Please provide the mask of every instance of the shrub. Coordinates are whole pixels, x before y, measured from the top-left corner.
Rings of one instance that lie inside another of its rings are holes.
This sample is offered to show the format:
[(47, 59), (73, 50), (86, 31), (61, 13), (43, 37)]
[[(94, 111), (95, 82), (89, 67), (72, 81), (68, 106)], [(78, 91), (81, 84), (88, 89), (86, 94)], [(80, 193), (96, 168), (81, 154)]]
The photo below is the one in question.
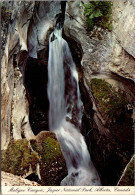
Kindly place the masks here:
[(112, 2), (108, 1), (92, 1), (86, 4), (82, 4), (84, 5), (84, 11), (86, 18), (87, 29), (90, 30), (92, 30), (94, 26), (95, 25), (100, 26), (104, 28), (107, 28), (110, 32), (112, 29), (112, 27), (110, 19), (112, 11)]

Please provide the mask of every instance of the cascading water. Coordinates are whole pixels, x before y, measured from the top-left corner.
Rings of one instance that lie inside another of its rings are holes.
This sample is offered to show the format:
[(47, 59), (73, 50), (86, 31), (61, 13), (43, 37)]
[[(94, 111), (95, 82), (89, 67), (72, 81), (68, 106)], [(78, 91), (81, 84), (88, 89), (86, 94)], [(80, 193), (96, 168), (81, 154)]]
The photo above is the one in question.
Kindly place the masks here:
[[(61, 185), (75, 186), (80, 185), (78, 186), (93, 185), (101, 185), (99, 177), (96, 170), (93, 165), (85, 142), (83, 137), (79, 130), (81, 123), (82, 112), (81, 111), (82, 103), (80, 97), (78, 82), (78, 75), (67, 43), (62, 37), (62, 30), (55, 29), (53, 33), (50, 35), (49, 42), (49, 53), (48, 76), (48, 95), (50, 107), (49, 110), (49, 126), (51, 131), (55, 132), (55, 133), (60, 144), (61, 149), (66, 161), (67, 166), (68, 170), (68, 176), (61, 181)], [(73, 118), (74, 118), (74, 125), (71, 123)]]

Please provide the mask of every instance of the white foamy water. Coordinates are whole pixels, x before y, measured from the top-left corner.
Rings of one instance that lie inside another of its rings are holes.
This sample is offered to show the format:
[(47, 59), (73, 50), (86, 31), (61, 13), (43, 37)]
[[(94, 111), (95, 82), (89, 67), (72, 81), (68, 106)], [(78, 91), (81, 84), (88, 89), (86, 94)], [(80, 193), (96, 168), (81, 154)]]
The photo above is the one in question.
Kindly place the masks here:
[[(55, 132), (58, 140), (60, 144), (61, 149), (66, 161), (66, 163), (68, 170), (68, 176), (61, 181), (61, 185), (78, 186), (101, 185), (99, 177), (95, 168), (91, 160), (86, 144), (82, 135), (80, 132), (79, 128), (81, 124), (81, 120), (82, 114), (81, 110), (82, 104), (80, 97), (80, 93), (78, 83), (78, 76), (75, 65), (72, 58), (67, 42), (62, 38), (62, 30), (56, 30), (50, 35), (49, 44), (49, 53), (48, 76), (48, 90), (49, 106), (50, 104), (49, 111), (49, 126), (51, 131)], [(76, 126), (72, 124), (68, 121), (66, 121), (66, 117), (70, 116), (72, 118), (73, 109), (75, 117)]]

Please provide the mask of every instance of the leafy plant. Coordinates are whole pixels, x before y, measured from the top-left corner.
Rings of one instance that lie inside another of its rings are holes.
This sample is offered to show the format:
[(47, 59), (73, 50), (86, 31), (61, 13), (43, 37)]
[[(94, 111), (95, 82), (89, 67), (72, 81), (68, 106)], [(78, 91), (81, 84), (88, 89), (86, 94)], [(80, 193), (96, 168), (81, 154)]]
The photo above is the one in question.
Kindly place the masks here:
[(112, 2), (108, 1), (93, 1), (83, 4), (84, 6), (84, 11), (86, 18), (86, 22), (88, 30), (92, 30), (94, 26), (95, 25), (100, 26), (104, 28), (107, 28), (108, 30), (112, 30), (112, 28), (111, 24), (109, 20), (112, 12)]

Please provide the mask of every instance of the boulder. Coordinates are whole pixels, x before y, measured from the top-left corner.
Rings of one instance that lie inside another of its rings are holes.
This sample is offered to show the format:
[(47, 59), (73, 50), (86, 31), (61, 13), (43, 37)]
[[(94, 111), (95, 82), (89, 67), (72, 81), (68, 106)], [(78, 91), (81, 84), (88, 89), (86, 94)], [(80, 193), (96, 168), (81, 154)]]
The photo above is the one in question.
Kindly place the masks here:
[(67, 176), (67, 169), (66, 165), (65, 160), (62, 153), (60, 149), (60, 146), (57, 140), (56, 135), (52, 132), (45, 131), (41, 131), (36, 137), (37, 138), (30, 141), (32, 146), (35, 151), (37, 151), (40, 156), (40, 161), (39, 166), (40, 164), (41, 185), (50, 186), (59, 186), (61, 181)]
[[(48, 186), (49, 185), (55, 186), (59, 186), (62, 179), (63, 180), (67, 175), (67, 170), (65, 160), (60, 149), (60, 147), (55, 134), (53, 132), (43, 131), (42, 130), (35, 138), (30, 140), (30, 142), (29, 142), (25, 139), (15, 140), (10, 142), (7, 149), (2, 151), (2, 156), (1, 161), (2, 171), (3, 171), (14, 174), (15, 175), (24, 176), (22, 177), (32, 180), (30, 181), (35, 181), (35, 178), (37, 178), (36, 181), (37, 181), (42, 185)], [(38, 174), (38, 178), (34, 176)]]
[(1, 165), (2, 171), (8, 172), (14, 174), (14, 175), (18, 175), (25, 176), (29, 171), (31, 168), (34, 172), (36, 169), (37, 164), (39, 161), (39, 155), (35, 152), (30, 149), (28, 141), (25, 139), (22, 139), (18, 140), (10, 141), (9, 145), (8, 145), (7, 149), (2, 151), (1, 161)]

